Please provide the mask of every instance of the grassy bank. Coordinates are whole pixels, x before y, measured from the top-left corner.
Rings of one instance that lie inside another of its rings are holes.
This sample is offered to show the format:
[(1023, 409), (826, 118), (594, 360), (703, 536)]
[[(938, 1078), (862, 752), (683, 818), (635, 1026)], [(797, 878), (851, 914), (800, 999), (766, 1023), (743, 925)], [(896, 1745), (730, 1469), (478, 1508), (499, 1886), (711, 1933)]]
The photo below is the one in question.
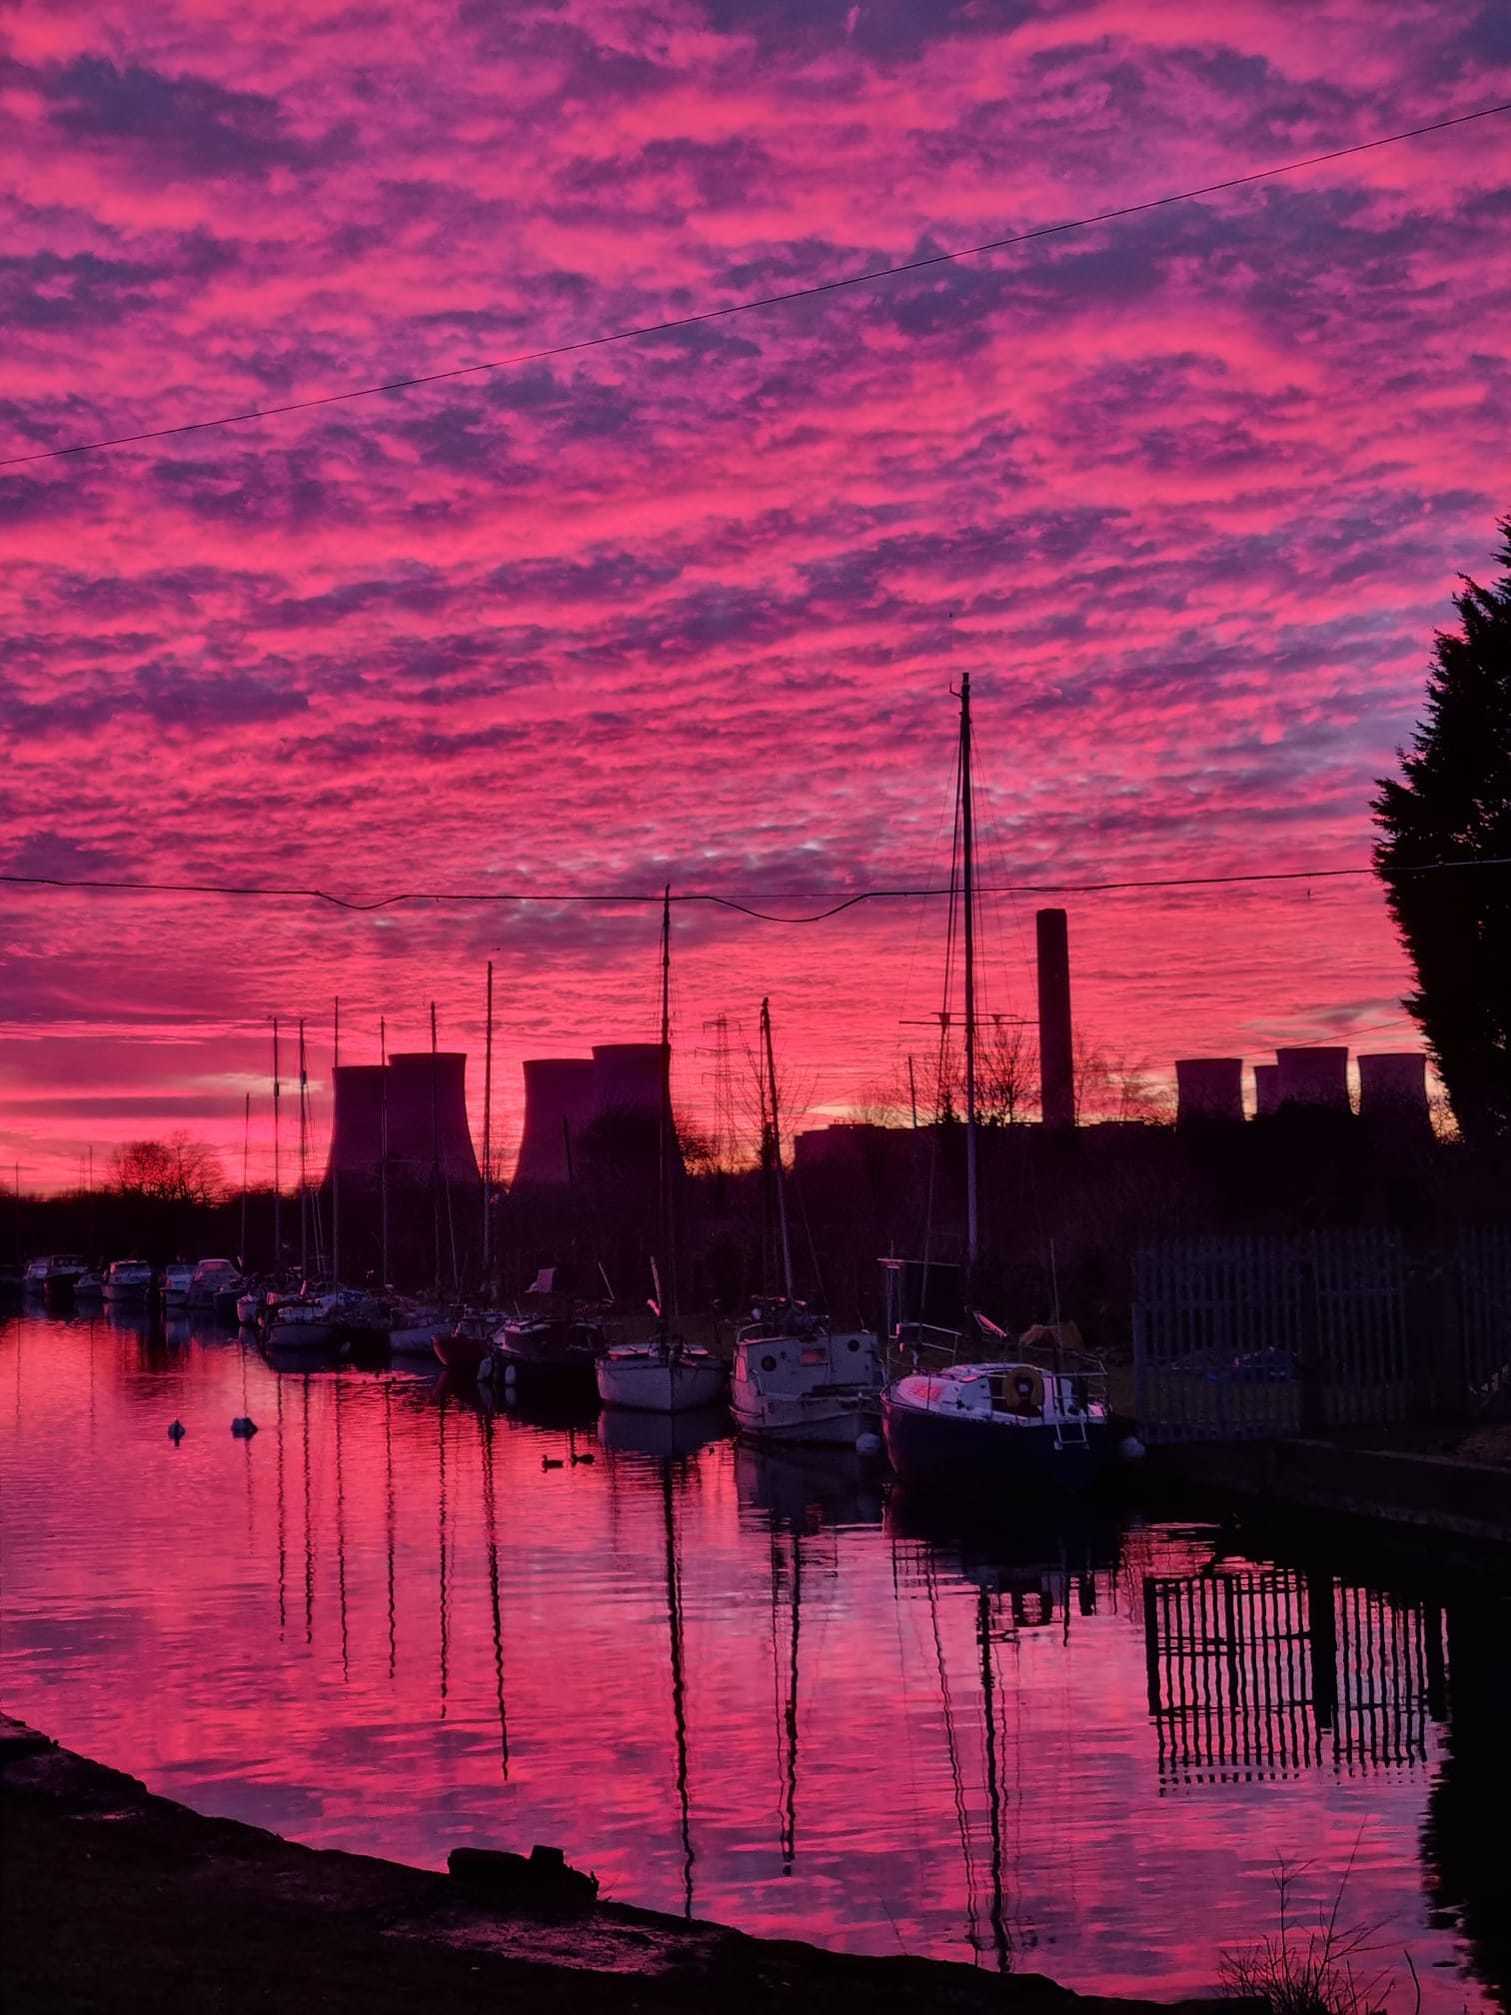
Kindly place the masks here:
[(831, 2000), (874, 2010), (1011, 2010), (1016, 2015), (1064, 2015), (1151, 2007), (1157, 2004), (1079, 1997), (1038, 1975), (998, 1976), (926, 1959), (850, 1957), (606, 1902), (566, 1917), (518, 1902), (489, 1907), (470, 1900), (451, 1877), (365, 1857), (306, 1849), (239, 1822), (207, 1819), (148, 1792), (135, 1780), (62, 1750), (19, 1723), (0, 1716), (0, 1932), (4, 1954), (0, 1996), (9, 2015), (179, 2008), (197, 2011), (291, 2010), (413, 2011), (602, 2011), (803, 2009)]

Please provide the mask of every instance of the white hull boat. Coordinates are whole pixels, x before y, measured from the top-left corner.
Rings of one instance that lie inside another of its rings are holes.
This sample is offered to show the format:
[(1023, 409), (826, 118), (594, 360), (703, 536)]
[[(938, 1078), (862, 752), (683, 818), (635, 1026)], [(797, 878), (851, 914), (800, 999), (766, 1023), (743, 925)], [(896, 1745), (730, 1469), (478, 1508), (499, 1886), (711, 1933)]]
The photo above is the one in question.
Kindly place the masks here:
[(335, 1311), (326, 1297), (317, 1300), (303, 1301), (291, 1300), (278, 1303), (270, 1311), (266, 1340), (270, 1349), (281, 1352), (324, 1351), (330, 1346), (335, 1330)]
[(665, 1414), (695, 1411), (717, 1405), (724, 1397), (728, 1379), (727, 1365), (709, 1351), (656, 1340), (646, 1344), (614, 1347), (595, 1364), (598, 1395), (605, 1406)]
[(411, 1356), (435, 1361), (437, 1342), (450, 1334), (451, 1323), (444, 1311), (437, 1309), (411, 1309), (398, 1312), (390, 1329), (388, 1338), (390, 1353), (397, 1356)]
[(101, 1289), (104, 1300), (114, 1303), (143, 1303), (151, 1291), (153, 1277), (152, 1270), (146, 1263), (127, 1260), (112, 1262), (106, 1269)]
[(883, 1372), (877, 1341), (869, 1332), (833, 1333), (798, 1304), (777, 1305), (775, 1321), (758, 1318), (736, 1337), (730, 1405), (739, 1431), (752, 1438), (789, 1444), (853, 1447), (878, 1433)]
[(161, 1291), (163, 1303), (171, 1307), (187, 1307), (189, 1300), (190, 1290), (195, 1268), (185, 1265), (168, 1266), (163, 1273)]

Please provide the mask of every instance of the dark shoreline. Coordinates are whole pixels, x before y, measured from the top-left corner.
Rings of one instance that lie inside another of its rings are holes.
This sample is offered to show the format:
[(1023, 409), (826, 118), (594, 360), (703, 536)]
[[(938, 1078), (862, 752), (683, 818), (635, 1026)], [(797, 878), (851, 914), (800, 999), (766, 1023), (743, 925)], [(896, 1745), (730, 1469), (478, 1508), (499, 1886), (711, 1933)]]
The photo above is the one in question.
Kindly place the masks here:
[(1053, 2015), (1214, 2006), (1080, 1996), (1033, 1972), (1001, 1976), (930, 1958), (849, 1956), (605, 1901), (571, 1918), (473, 1903), (450, 1876), (371, 1858), (306, 1848), (241, 1822), (209, 1819), (148, 1792), (138, 1781), (62, 1749), (19, 1721), (0, 1715), (0, 1935), (4, 1939), (0, 1997), (12, 2015), (180, 2007), (200, 2011), (311, 2009), (385, 2012), (440, 2007), (452, 2015), (488, 2010), (755, 2010), (844, 1998), (872, 2010), (1013, 2010), (1018, 2015)]

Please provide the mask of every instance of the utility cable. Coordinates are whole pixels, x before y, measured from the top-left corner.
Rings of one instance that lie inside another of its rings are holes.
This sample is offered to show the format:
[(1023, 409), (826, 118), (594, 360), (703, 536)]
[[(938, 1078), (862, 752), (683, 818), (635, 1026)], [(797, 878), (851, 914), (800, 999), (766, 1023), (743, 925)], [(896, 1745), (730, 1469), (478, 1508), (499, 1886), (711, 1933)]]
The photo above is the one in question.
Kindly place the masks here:
[[(661, 905), (665, 891), (515, 889), (511, 890), (401, 891), (361, 901), (317, 888), (205, 882), (163, 882), (135, 879), (79, 878), (0, 872), (0, 885), (25, 889), (98, 893), (193, 895), (260, 900), (314, 901), (359, 915), (417, 903), (484, 906), (510, 904), (629, 906)], [(977, 893), (1016, 895), (1082, 895), (1135, 891), (1194, 889), (1251, 884), (1278, 884), (1376, 876), (1387, 879), (1440, 872), (1511, 867), (1511, 856), (1424, 863), (1411, 866), (1352, 866), (1240, 872), (1200, 876), (1128, 878), (1117, 880), (984, 884)], [(869, 888), (851, 892), (804, 890), (766, 892), (745, 897), (711, 891), (670, 892), (672, 904), (718, 906), (763, 922), (812, 925), (872, 901), (945, 899), (953, 896), (951, 886), (919, 885)], [(759, 902), (819, 902), (827, 906), (811, 914), (784, 917), (754, 906)]]
[(1020, 231), (971, 245), (647, 323), (621, 327), (592, 336), (466, 365), (459, 365), (258, 408), (0, 458), (0, 468), (98, 452), (213, 429), (254, 422), (581, 353), (612, 344), (662, 335), (801, 300), (861, 287), (1194, 200), (1392, 146), (1511, 111), (1511, 100), (1356, 143), (1217, 180), (1199, 186)]

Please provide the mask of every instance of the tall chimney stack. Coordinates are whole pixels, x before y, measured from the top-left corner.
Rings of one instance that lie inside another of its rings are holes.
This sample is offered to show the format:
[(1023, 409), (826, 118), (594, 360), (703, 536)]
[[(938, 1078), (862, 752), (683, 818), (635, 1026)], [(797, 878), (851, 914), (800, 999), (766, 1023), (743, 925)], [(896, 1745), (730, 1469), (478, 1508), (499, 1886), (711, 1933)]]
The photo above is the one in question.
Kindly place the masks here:
[(1063, 909), (1040, 909), (1036, 914), (1036, 933), (1042, 1121), (1046, 1127), (1059, 1130), (1075, 1126), (1074, 1072), (1067, 914)]

